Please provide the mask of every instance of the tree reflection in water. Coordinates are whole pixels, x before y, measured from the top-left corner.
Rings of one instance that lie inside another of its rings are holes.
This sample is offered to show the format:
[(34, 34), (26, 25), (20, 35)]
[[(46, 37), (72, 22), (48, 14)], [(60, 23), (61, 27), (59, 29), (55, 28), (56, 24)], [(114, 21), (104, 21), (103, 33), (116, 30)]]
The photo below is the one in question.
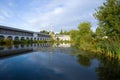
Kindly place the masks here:
[(82, 55), (78, 55), (78, 61), (80, 65), (87, 67), (89, 67), (91, 64), (90, 58), (87, 56)]
[(100, 63), (98, 68), (96, 70), (97, 74), (98, 72), (99, 78), (98, 80), (120, 80), (120, 61), (118, 58), (110, 57), (106, 56), (108, 55), (102, 55), (104, 56), (99, 56)]
[(94, 59), (96, 59), (100, 62), (99, 63), (98, 67), (96, 67), (96, 72), (98, 76), (98, 80), (120, 80), (120, 60), (116, 57), (110, 57), (107, 55), (104, 54), (100, 55), (102, 54), (90, 53), (85, 53), (87, 52), (80, 54), (76, 57), (78, 57), (78, 63), (83, 66), (86, 67), (90, 67), (90, 66), (92, 62), (90, 62)]
[(82, 54), (80, 54), (76, 57), (78, 57), (78, 63), (83, 66), (86, 67), (90, 67), (91, 63), (91, 62), (95, 57), (96, 59), (95, 55), (96, 56), (94, 53), (82, 52)]

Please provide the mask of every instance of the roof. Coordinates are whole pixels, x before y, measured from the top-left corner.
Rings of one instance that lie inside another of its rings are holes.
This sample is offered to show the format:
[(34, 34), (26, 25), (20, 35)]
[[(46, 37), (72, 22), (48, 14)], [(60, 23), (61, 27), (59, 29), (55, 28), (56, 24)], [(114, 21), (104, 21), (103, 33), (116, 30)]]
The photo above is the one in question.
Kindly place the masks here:
[(46, 34), (38, 32), (33, 32), (35, 33), (47, 36), (51, 36), (48, 34)]
[(45, 34), (43, 33), (30, 31), (21, 29), (9, 27), (0, 25), (0, 28), (5, 29), (13, 30), (23, 32), (35, 33), (43, 35), (49, 36), (49, 34)]
[(0, 28), (5, 29), (13, 30), (23, 32), (35, 33), (32, 31), (30, 31), (21, 29), (9, 27), (0, 25)]

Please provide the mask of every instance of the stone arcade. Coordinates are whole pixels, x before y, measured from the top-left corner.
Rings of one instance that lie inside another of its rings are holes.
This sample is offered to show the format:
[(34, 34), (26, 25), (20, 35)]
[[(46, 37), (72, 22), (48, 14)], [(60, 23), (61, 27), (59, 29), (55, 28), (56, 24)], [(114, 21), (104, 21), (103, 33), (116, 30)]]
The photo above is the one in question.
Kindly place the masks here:
[(37, 32), (29, 31), (15, 28), (8, 27), (6, 26), (1, 26), (0, 24), (0, 38), (5, 39), (9, 38), (13, 40), (17, 40), (15, 39), (20, 40), (26, 39), (33, 40), (40, 40), (49, 41), (50, 39), (50, 35), (49, 34), (45, 34)]

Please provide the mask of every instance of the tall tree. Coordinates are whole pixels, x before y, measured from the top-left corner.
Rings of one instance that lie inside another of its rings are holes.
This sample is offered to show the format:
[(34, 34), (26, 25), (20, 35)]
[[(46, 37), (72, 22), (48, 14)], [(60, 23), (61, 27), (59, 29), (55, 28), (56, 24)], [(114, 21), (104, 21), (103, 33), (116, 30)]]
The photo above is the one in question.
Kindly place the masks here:
[(97, 12), (93, 15), (98, 19), (99, 23), (99, 27), (103, 27), (104, 31), (103, 29), (103, 33), (104, 33), (108, 36), (112, 38), (112, 36), (117, 36), (118, 37), (119, 36), (120, 38), (120, 0), (105, 0), (107, 1), (103, 3), (103, 5), (98, 8), (99, 9), (95, 11)]
[(63, 34), (63, 30), (61, 28), (60, 34)]
[(81, 36), (84, 36), (92, 33), (91, 27), (91, 23), (89, 22), (85, 22), (81, 23), (78, 27), (79, 31)]
[[(77, 30), (71, 30), (70, 33), (71, 40), (76, 42), (77, 38), (78, 35), (79, 37), (78, 32)], [(78, 38), (78, 40), (79, 40), (79, 39)]]
[(86, 43), (84, 44), (88, 43), (87, 44), (91, 42), (92, 38), (92, 36), (91, 23), (89, 22), (85, 22), (81, 23), (78, 27), (79, 31), (80, 43), (81, 44)]

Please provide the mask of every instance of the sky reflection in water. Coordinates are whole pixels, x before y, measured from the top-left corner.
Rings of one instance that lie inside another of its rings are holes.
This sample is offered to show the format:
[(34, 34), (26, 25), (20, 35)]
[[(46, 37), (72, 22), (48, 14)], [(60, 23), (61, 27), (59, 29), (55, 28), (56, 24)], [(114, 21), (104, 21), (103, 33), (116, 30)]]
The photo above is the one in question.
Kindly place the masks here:
[[(0, 80), (96, 80), (98, 79), (98, 75), (96, 72), (96, 68), (98, 68), (99, 64), (99, 60), (94, 57), (88, 57), (92, 59), (89, 60), (83, 56), (82, 56), (78, 54), (82, 54), (81, 53), (75, 49), (68, 46), (54, 46), (54, 47), (49, 44), (46, 45), (48, 46), (42, 46), (41, 48), (41, 45), (37, 45), (33, 47), (33, 51), (16, 56), (9, 57), (3, 58), (0, 59)], [(83, 57), (85, 58), (82, 58)]]

